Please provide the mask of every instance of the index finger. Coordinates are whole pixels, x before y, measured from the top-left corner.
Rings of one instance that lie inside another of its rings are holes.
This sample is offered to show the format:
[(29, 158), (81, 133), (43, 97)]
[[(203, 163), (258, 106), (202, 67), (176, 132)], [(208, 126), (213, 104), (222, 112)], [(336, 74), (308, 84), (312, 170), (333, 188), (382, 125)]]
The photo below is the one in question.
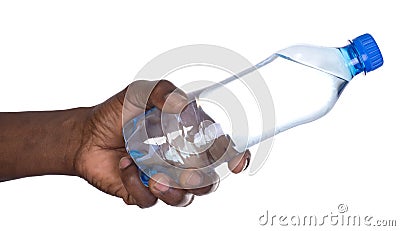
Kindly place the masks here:
[(234, 173), (239, 173), (247, 168), (249, 164), (251, 155), (249, 150), (247, 150), (243, 153), (238, 152), (234, 147), (234, 143), (229, 137), (228, 135), (224, 135), (217, 138), (208, 150), (209, 155), (214, 162), (219, 160), (219, 159), (223, 158), (223, 160), (228, 162), (228, 166), (230, 170)]

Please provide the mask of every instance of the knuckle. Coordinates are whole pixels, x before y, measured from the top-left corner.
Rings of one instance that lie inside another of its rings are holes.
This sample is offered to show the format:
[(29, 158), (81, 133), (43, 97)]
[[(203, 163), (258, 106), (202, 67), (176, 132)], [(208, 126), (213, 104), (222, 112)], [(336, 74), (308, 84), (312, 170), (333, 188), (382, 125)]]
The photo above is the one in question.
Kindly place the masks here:
[(157, 83), (157, 85), (155, 86), (162, 85), (171, 85), (171, 82), (167, 80), (163, 79), (160, 79)]
[(205, 186), (197, 189), (189, 190), (189, 192), (194, 194), (198, 196), (200, 196), (208, 194), (212, 192), (213, 192), (213, 185), (207, 185), (209, 186)]
[(126, 203), (124, 204), (131, 205), (136, 205), (136, 202), (134, 198), (129, 194), (127, 196), (123, 198), (123, 201)]
[(163, 79), (160, 80), (159, 79), (153, 89), (152, 93), (155, 95), (160, 95), (164, 93), (168, 92), (168, 93), (172, 91), (176, 88), (170, 81)]
[(146, 200), (138, 201), (137, 206), (143, 209), (146, 208), (152, 207), (153, 206), (157, 203), (157, 199), (155, 198), (156, 199), (153, 199), (149, 200), (151, 199)]
[(186, 205), (188, 200), (189, 200), (189, 196), (193, 194), (187, 194), (189, 193), (183, 194), (179, 193), (175, 193), (173, 194), (169, 194), (168, 196), (164, 196), (163, 201), (167, 204), (171, 206), (181, 207)]

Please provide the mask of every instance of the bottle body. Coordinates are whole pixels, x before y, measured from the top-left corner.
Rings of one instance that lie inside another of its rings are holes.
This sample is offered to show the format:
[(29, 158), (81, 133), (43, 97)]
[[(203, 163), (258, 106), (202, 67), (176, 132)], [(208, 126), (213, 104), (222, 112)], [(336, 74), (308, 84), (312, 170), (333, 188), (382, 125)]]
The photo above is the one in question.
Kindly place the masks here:
[[(135, 160), (139, 168), (144, 172), (142, 180), (146, 185), (146, 180), (154, 174), (160, 172), (167, 174), (173, 179), (179, 179), (179, 175), (186, 169), (196, 168), (209, 175), (220, 175), (219, 167), (250, 147), (281, 132), (296, 126), (316, 120), (330, 111), (338, 99), (341, 93), (351, 79), (359, 73), (366, 71), (364, 62), (355, 46), (351, 44), (341, 48), (333, 48), (304, 45), (292, 46), (277, 52), (258, 64), (209, 87), (188, 93), (190, 103), (181, 113), (177, 114), (164, 113), (154, 108), (124, 125), (124, 134), (127, 150)], [(255, 83), (253, 74), (257, 71), (262, 75), (264, 83)], [(255, 98), (257, 91), (266, 93), (263, 98)]]
[[(267, 121), (262, 119), (262, 112), (257, 108), (259, 103), (252, 96), (252, 89), (246, 85), (246, 78), (254, 78), (248, 71), (242, 76), (233, 76), (230, 80), (216, 86), (212, 86), (200, 92), (196, 99), (204, 111), (218, 122), (226, 133), (230, 135), (238, 152), (243, 152), (249, 147), (273, 136), (281, 132), (301, 124), (307, 123), (319, 118), (329, 112), (339, 98), (340, 94), (353, 76), (348, 67), (347, 62), (338, 48), (319, 47), (306, 45), (300, 45), (287, 48), (274, 54), (255, 66), (255, 70), (261, 73), (268, 88), (270, 99), (273, 104), (269, 113), (274, 113), (274, 123), (269, 123), (266, 127), (261, 125)], [(230, 122), (227, 114), (231, 118), (237, 116), (237, 112), (242, 113), (236, 121)], [(218, 101), (218, 107), (214, 106)], [(246, 120), (249, 124), (243, 124)], [(240, 107), (245, 107), (242, 111)]]

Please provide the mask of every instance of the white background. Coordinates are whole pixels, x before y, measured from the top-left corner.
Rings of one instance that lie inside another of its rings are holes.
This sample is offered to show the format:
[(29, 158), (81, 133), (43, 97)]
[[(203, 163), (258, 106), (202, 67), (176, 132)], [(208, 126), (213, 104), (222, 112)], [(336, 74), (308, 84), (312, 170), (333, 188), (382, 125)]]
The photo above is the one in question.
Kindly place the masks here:
[[(243, 229), (250, 230), (342, 230), (342, 227), (304, 228), (299, 227), (259, 226), (258, 218), (268, 210), (270, 214), (285, 215), (326, 215), (337, 212), (337, 206), (344, 202), (349, 208), (348, 215), (368, 215), (385, 219), (397, 219), (400, 227), (400, 206), (398, 179), (400, 174), (398, 137), (400, 112), (398, 108), (400, 96), (398, 67), (399, 37), (396, 26), (400, 19), (395, 1), (243, 1), (239, 4), (232, 1), (203, 1), (190, 3), (169, 0), (165, 1), (26, 1), (0, 1), (0, 111), (53, 110), (98, 104), (125, 87), (145, 63), (161, 53), (178, 46), (201, 43), (219, 45), (236, 51), (255, 63), (277, 50), (298, 43), (334, 46), (346, 45), (346, 41), (366, 32), (371, 33), (380, 45), (385, 61), (383, 68), (366, 75), (359, 75), (351, 82), (332, 111), (322, 119), (280, 134), (276, 139), (270, 156), (263, 168), (254, 177), (243, 174), (230, 177), (222, 182), (217, 192), (203, 197), (197, 197), (191, 206), (184, 208), (170, 207), (160, 202), (153, 208), (142, 210), (134, 206), (126, 206), (121, 200), (98, 191), (77, 177), (54, 176), (38, 177), (0, 183), (0, 230), (162, 230), (200, 230), (221, 228), (235, 230)], [(391, 228), (362, 227), (366, 230), (395, 230)]]

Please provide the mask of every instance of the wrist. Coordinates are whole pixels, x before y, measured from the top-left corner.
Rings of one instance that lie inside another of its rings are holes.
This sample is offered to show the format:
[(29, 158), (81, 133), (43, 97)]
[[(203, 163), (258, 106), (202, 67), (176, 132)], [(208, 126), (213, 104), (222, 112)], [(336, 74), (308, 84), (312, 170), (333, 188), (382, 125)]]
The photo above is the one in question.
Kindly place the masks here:
[(79, 159), (79, 155), (83, 152), (87, 144), (88, 137), (89, 131), (88, 122), (90, 114), (93, 108), (89, 107), (87, 108), (79, 108), (71, 109), (67, 111), (70, 115), (66, 121), (62, 124), (61, 129), (67, 132), (63, 135), (65, 136), (65, 142), (60, 148), (59, 156), (60, 164), (60, 170), (59, 174), (79, 176), (77, 165), (77, 160)]
[(75, 162), (76, 156), (82, 146), (82, 141), (84, 136), (87, 118), (92, 108), (77, 108), (68, 110), (60, 111), (30, 112), (6, 113), (0, 113), (0, 152), (0, 181), (5, 180), (10, 180), (23, 177), (52, 174), (72, 175), (76, 175), (75, 166)]

